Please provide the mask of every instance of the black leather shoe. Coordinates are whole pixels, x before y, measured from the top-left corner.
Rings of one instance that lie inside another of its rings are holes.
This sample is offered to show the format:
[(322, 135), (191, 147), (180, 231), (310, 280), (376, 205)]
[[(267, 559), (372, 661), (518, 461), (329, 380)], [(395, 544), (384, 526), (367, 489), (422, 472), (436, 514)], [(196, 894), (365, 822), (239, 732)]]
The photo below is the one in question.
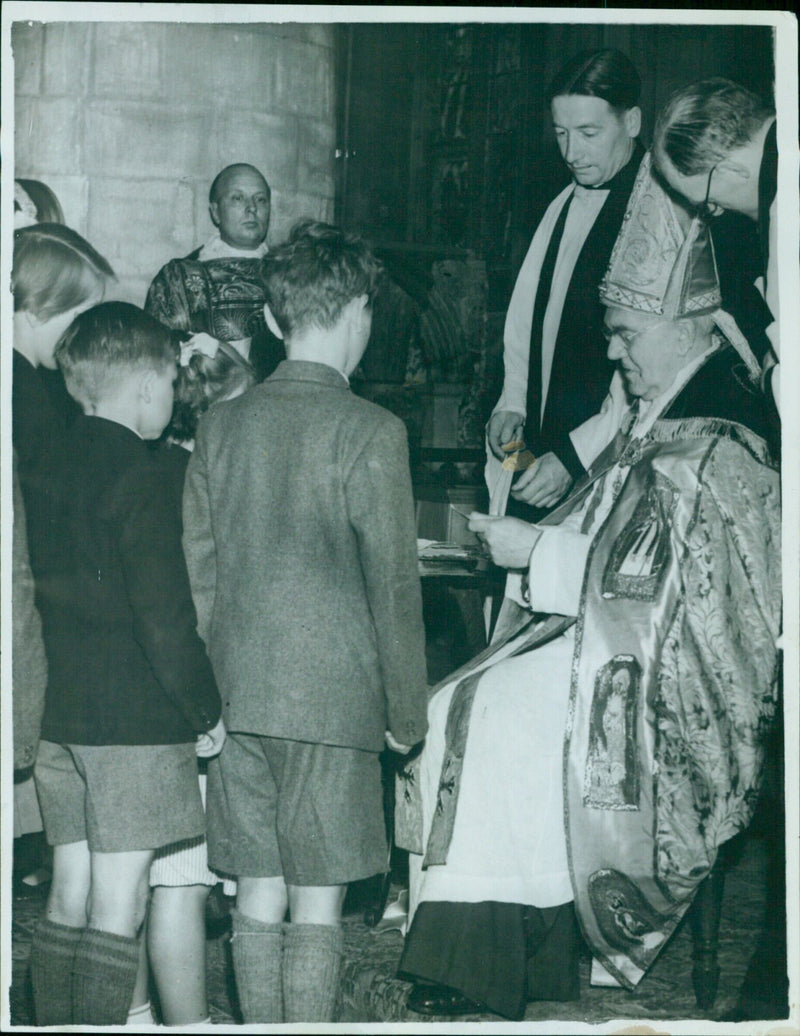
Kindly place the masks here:
[(416, 983), (409, 995), (407, 1002), (407, 1007), (416, 1013), (433, 1016), (449, 1016), (484, 1013), (486, 1009), (480, 1004), (465, 997), (455, 988), (439, 985)]

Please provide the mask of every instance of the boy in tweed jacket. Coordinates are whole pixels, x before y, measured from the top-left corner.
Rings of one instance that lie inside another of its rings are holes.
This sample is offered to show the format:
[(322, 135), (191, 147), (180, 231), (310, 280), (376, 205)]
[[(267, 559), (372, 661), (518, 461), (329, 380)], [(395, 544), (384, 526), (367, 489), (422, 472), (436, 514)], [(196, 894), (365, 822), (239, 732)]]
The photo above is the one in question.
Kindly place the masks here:
[(342, 953), (341, 909), (347, 884), (385, 869), (386, 849), (378, 755), (385, 741), (402, 752), (420, 740), (426, 731), (426, 674), (414, 515), (405, 429), (396, 416), (350, 394), (348, 376), (362, 357), (371, 330), (370, 304), (380, 268), (362, 241), (325, 224), (303, 223), (263, 263), (268, 322), (285, 340), (288, 357), (267, 381), (208, 415), (201, 424), (187, 474), (184, 502), (184, 544), (200, 625), (220, 688), (229, 743), (208, 772), (209, 864), (240, 879), (232, 942), (235, 971), (245, 1023), (332, 1021)]

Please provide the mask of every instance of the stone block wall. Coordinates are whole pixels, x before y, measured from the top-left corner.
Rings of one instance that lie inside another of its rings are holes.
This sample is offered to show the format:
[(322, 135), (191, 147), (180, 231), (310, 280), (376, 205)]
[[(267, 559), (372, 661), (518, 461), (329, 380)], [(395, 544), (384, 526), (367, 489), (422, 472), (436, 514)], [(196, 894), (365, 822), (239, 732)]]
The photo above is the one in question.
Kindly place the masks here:
[(119, 280), (112, 294), (141, 305), (152, 277), (168, 259), (188, 253), (212, 234), (206, 198), (212, 178), (223, 166), (241, 160), (260, 168), (272, 187), (272, 217), (268, 241), (279, 242), (299, 216), (333, 219), (335, 124), (333, 27), (328, 25), (274, 24), (201, 24), (102, 22), (19, 22), (12, 27), (15, 80), (15, 175), (44, 181), (58, 194), (67, 223), (86, 236), (113, 264)]

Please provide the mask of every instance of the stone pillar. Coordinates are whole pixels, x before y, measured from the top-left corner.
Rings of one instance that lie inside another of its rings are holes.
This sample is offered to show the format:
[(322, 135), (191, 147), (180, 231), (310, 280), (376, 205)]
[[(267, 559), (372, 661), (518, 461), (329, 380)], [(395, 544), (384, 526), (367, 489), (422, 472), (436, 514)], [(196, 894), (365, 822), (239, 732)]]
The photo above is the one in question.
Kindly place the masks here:
[(67, 223), (86, 236), (111, 262), (119, 278), (113, 295), (142, 305), (151, 278), (168, 259), (187, 254), (212, 234), (206, 195), (214, 175), (229, 162), (248, 161), (262, 170), (272, 187), (273, 212), (269, 240), (277, 243), (300, 216), (333, 219), (335, 126), (333, 26), (297, 24), (205, 24), (114, 21), (40, 23), (19, 20), (11, 28), (15, 75), (15, 175), (45, 181), (59, 196)]

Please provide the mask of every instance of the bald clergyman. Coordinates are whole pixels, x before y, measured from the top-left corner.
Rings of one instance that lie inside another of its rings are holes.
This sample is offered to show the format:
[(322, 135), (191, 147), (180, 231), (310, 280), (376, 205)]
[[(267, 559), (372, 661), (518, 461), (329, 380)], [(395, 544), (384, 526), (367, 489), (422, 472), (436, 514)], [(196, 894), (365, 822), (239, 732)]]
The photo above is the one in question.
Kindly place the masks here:
[(145, 309), (168, 327), (193, 334), (204, 333), (215, 339), (231, 343), (254, 366), (259, 381), (268, 376), (285, 356), (282, 344), (266, 327), (263, 314), (265, 295), (259, 272), (262, 258), (269, 251), (266, 241), (270, 218), (271, 190), (262, 173), (252, 165), (240, 163), (225, 167), (215, 178), (209, 191), (209, 212), (217, 231), (206, 243), (185, 257), (171, 260), (156, 275), (148, 292)]

